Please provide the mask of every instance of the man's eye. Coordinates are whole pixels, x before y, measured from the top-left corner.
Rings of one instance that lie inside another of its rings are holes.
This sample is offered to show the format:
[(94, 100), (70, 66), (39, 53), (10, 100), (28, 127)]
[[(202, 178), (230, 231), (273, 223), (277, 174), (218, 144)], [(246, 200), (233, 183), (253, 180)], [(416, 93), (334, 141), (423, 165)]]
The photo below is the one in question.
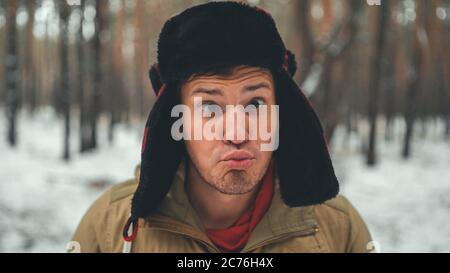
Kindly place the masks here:
[(259, 108), (261, 106), (266, 105), (265, 101), (263, 99), (259, 98), (256, 98), (252, 100), (249, 104), (249, 105), (253, 105), (257, 108)]
[(216, 111), (221, 108), (215, 103), (211, 101), (206, 101), (202, 103), (201, 107), (203, 112), (210, 113), (214, 113), (215, 109)]

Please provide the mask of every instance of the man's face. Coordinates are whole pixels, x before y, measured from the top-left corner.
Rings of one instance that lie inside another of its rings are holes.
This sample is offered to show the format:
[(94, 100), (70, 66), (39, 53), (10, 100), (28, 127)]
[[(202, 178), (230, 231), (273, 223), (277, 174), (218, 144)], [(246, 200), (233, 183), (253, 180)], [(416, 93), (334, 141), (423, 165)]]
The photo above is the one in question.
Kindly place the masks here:
[[(212, 107), (220, 107), (223, 111), (223, 136), (221, 140), (206, 140), (203, 136), (202, 140), (185, 140), (186, 149), (190, 159), (190, 167), (194, 167), (193, 171), (201, 177), (207, 183), (221, 193), (234, 195), (247, 193), (253, 190), (264, 175), (272, 157), (272, 151), (261, 151), (261, 144), (270, 142), (266, 139), (262, 140), (259, 133), (254, 137), (249, 137), (249, 127), (253, 119), (258, 119), (262, 112), (257, 110), (256, 114), (244, 113), (245, 123), (239, 122), (237, 117), (232, 127), (228, 121), (230, 113), (225, 113), (227, 106), (234, 106), (241, 105), (245, 107), (252, 104), (258, 109), (262, 105), (267, 105), (267, 115), (265, 123), (269, 132), (278, 125), (273, 123), (270, 108), (276, 103), (273, 78), (269, 70), (253, 67), (241, 66), (236, 68), (227, 76), (218, 75), (193, 77), (183, 84), (181, 91), (181, 104), (186, 105), (192, 114), (191, 121), (184, 123), (193, 133), (196, 126), (204, 126), (208, 121), (218, 117), (200, 117), (201, 121), (194, 119), (194, 112), (197, 107), (206, 112), (211, 111)], [(238, 134), (238, 130), (245, 131), (245, 138)], [(198, 98), (201, 98), (201, 102), (198, 106), (194, 101), (195, 96), (198, 105)]]

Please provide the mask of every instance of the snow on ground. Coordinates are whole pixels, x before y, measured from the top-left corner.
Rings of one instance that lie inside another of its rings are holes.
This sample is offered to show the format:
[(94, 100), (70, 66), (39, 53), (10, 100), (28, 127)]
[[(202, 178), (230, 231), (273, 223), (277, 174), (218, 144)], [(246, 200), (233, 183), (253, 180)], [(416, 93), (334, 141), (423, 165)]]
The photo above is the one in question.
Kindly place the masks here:
[[(60, 252), (64, 251), (80, 219), (92, 202), (113, 183), (117, 183), (132, 177), (134, 168), (140, 159), (141, 126), (128, 127), (118, 126), (116, 133), (116, 143), (110, 147), (106, 139), (106, 122), (100, 122), (99, 138), (100, 148), (98, 152), (81, 155), (77, 152), (79, 145), (76, 133), (73, 134), (71, 148), (74, 159), (68, 163), (62, 162), (63, 125), (62, 121), (56, 118), (52, 110), (46, 110), (33, 117), (21, 114), (18, 123), (19, 146), (14, 149), (9, 148), (4, 138), (6, 127), (5, 119), (0, 119), (0, 136), (3, 136), (0, 142), (0, 252)], [(76, 127), (72, 132), (78, 132)]]
[(374, 240), (378, 242), (381, 252), (450, 252), (450, 140), (443, 140), (443, 123), (427, 124), (429, 133), (423, 137), (420, 126), (416, 127), (412, 148), (412, 158), (408, 160), (401, 159), (401, 154), (404, 125), (403, 120), (396, 120), (395, 137), (392, 142), (385, 142), (382, 138), (378, 138), (378, 156), (379, 164), (373, 168), (367, 167), (364, 163), (365, 158), (360, 154), (362, 143), (355, 135), (347, 137), (341, 130), (333, 141), (333, 159), (338, 177), (341, 182), (341, 193), (347, 197), (358, 210), (365, 220), (372, 234)]
[[(106, 122), (100, 122), (100, 149), (95, 153), (79, 155), (78, 150), (77, 128), (73, 129), (72, 148), (74, 159), (68, 164), (61, 160), (62, 150), (63, 122), (50, 110), (45, 110), (32, 117), (22, 113), (18, 120), (19, 146), (14, 149), (9, 148), (4, 137), (0, 141), (0, 252), (62, 252), (82, 216), (92, 202), (111, 185), (132, 177), (134, 169), (140, 158), (140, 147), (143, 124), (117, 127), (115, 145), (110, 146), (106, 140)], [(374, 168), (366, 167), (360, 152), (361, 144), (360, 138), (355, 134), (348, 136), (339, 128), (332, 142), (333, 161), (341, 184), (342, 193), (350, 199), (366, 221), (375, 240), (379, 243), (382, 252), (450, 252), (450, 142), (442, 139), (442, 129), (438, 123), (425, 138), (415, 137), (413, 144), (413, 157), (407, 161), (400, 159), (402, 120), (396, 122), (395, 139), (391, 142), (379, 141), (379, 165)], [(6, 136), (6, 123), (4, 117), (0, 122), (0, 136)], [(360, 126), (363, 133), (367, 126)]]

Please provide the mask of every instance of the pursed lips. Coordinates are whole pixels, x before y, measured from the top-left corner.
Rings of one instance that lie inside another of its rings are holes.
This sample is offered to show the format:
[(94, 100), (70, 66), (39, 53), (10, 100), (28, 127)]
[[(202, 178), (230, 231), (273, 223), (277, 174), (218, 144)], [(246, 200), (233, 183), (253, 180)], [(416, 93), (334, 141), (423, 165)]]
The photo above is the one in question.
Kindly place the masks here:
[(255, 158), (253, 154), (247, 151), (241, 150), (235, 150), (226, 154), (222, 157), (221, 161), (223, 161), (228, 168), (233, 169), (239, 170), (243, 170), (247, 169), (251, 167), (255, 161)]

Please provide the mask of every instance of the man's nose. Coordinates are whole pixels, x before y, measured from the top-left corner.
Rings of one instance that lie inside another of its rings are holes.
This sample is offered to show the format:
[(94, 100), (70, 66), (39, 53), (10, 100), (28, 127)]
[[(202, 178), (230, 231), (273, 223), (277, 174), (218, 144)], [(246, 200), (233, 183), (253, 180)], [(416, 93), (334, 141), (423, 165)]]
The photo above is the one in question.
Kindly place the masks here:
[(245, 113), (243, 113), (238, 110), (232, 111), (226, 113), (225, 123), (224, 138), (224, 142), (229, 145), (239, 146), (249, 141), (249, 136), (246, 124), (248, 123), (247, 117)]
[(248, 139), (239, 140), (237, 139), (224, 139), (225, 143), (229, 145), (240, 146), (245, 143), (248, 142)]

